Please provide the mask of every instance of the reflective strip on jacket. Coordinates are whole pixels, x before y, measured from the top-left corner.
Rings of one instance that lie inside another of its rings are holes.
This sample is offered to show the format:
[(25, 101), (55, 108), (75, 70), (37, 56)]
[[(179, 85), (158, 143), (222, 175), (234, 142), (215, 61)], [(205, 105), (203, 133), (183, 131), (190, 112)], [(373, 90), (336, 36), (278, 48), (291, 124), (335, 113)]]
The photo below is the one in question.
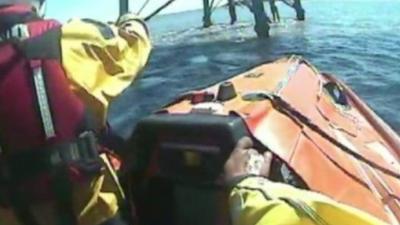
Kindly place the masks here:
[(271, 182), (262, 177), (249, 177), (234, 186), (230, 194), (230, 203), (232, 220), (234, 225), (329, 225), (387, 225), (386, 223), (364, 212), (354, 208), (337, 202), (320, 194), (304, 190), (297, 189), (289, 185)]

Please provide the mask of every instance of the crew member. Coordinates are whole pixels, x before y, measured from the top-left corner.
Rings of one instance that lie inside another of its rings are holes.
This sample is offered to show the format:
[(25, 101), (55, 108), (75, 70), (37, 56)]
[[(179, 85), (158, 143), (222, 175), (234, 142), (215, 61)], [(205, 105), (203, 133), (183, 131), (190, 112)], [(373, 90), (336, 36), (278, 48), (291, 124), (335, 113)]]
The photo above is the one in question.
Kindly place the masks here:
[(250, 138), (243, 138), (238, 144), (225, 165), (225, 178), (230, 191), (229, 198), (231, 220), (234, 225), (262, 225), (266, 224), (271, 225), (342, 225), (346, 224), (357, 225), (387, 225), (386, 223), (364, 212), (346, 205), (337, 202), (325, 196), (311, 191), (301, 190), (286, 184), (271, 182), (268, 178), (271, 163), (272, 155), (267, 152), (262, 158), (252, 147), (253, 144)]
[(45, 8), (45, 0), (0, 0), (0, 143), (1, 147), (0, 162), (0, 224), (15, 225), (50, 225), (54, 224), (79, 225), (124, 224), (124, 195), (120, 187), (115, 171), (119, 164), (113, 153), (97, 141), (97, 137), (106, 127), (106, 115), (110, 102), (134, 81), (146, 64), (151, 48), (148, 31), (143, 21), (130, 14), (120, 17), (115, 26), (88, 19), (74, 19), (63, 25), (54, 20), (43, 19)]

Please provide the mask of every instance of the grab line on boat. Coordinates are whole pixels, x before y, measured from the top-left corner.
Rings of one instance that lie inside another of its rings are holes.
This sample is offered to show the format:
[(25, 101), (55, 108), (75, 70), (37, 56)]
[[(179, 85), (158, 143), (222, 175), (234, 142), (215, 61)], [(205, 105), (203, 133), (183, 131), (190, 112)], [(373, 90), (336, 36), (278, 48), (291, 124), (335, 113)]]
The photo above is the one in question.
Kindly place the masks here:
[(385, 167), (378, 164), (358, 153), (353, 151), (349, 148), (335, 139), (317, 125), (311, 121), (308, 117), (304, 115), (279, 96), (275, 94), (265, 94), (264, 97), (271, 101), (273, 107), (279, 112), (287, 116), (291, 119), (298, 125), (301, 127), (306, 126), (318, 134), (322, 137), (330, 142), (346, 153), (359, 160), (378, 170), (386, 174), (395, 178), (400, 179), (400, 174)]

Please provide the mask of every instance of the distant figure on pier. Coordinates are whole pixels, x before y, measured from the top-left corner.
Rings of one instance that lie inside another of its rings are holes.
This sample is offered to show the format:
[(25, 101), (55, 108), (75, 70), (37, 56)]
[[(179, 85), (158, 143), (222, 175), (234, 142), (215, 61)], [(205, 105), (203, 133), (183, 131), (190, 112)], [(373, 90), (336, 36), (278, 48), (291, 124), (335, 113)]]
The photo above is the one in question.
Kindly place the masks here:
[(270, 8), (273, 19), (273, 22), (280, 22), (280, 17), (278, 9), (276, 5), (276, 0), (269, 0)]

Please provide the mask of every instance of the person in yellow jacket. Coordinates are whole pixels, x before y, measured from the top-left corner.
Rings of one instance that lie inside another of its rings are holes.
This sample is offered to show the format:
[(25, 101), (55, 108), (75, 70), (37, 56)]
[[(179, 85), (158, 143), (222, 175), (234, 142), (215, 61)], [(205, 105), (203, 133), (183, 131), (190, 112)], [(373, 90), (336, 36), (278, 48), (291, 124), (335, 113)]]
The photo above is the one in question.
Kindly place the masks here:
[(265, 153), (263, 157), (252, 148), (252, 141), (248, 138), (243, 138), (237, 145), (231, 156), (225, 165), (225, 178), (230, 191), (229, 196), (229, 201), (232, 225), (387, 225), (386, 223), (364, 212), (354, 208), (337, 202), (321, 194), (309, 191), (298, 189), (289, 185), (270, 181), (267, 177), (269, 173), (272, 157), (270, 153)]
[(74, 19), (63, 25), (54, 20), (42, 18), (44, 12), (45, 0), (0, 0), (0, 70), (2, 74), (0, 96), (0, 117), (0, 206), (0, 224), (9, 225), (117, 225), (128, 224), (122, 217), (125, 199), (116, 174), (117, 165), (111, 151), (96, 140), (99, 135), (106, 127), (106, 116), (110, 103), (136, 79), (147, 63), (152, 48), (147, 27), (141, 19), (131, 14), (120, 17), (114, 26), (90, 19)]

